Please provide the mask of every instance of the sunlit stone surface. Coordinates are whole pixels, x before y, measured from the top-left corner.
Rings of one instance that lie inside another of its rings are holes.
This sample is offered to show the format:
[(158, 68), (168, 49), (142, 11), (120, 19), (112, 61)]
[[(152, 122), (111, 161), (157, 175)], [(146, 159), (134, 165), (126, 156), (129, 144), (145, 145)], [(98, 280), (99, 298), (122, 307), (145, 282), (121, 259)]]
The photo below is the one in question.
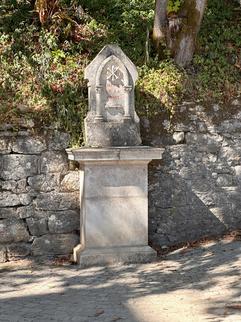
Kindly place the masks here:
[(85, 76), (89, 81), (89, 111), (85, 121), (86, 148), (76, 149), (67, 149), (69, 160), (79, 161), (80, 167), (80, 244), (74, 249), (74, 260), (79, 262), (82, 267), (86, 266), (149, 261), (156, 257), (156, 253), (148, 244), (148, 203), (147, 180), (148, 176), (147, 165), (153, 159), (161, 159), (163, 149), (140, 146), (139, 120), (134, 107), (134, 85), (137, 78), (136, 68), (119, 47), (112, 45), (105, 46), (94, 60), (86, 69)]

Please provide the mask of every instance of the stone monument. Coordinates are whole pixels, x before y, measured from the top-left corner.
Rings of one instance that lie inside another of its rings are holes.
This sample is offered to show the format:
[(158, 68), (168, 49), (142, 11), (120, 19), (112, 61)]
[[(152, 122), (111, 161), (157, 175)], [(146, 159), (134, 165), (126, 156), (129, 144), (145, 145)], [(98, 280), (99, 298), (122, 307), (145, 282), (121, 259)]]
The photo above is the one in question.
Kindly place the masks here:
[(134, 92), (134, 86), (138, 76), (137, 71), (135, 66), (119, 47), (114, 45), (110, 45), (103, 48), (101, 52), (96, 57), (87, 67), (85, 71), (85, 78), (88, 82), (89, 111), (85, 121), (85, 125), (86, 145), (94, 147), (113, 146), (127, 146), (140, 145), (141, 141), (139, 127), (139, 119), (135, 111)]
[(80, 167), (80, 243), (74, 250), (74, 260), (79, 263), (82, 267), (94, 265), (104, 265), (118, 263), (143, 262), (148, 261), (156, 257), (156, 253), (148, 244), (148, 163), (153, 159), (161, 159), (164, 149), (141, 146), (141, 142), (139, 126), (139, 119), (135, 111), (134, 88), (138, 76), (136, 67), (117, 45), (106, 45), (87, 67), (85, 71), (85, 77), (88, 81), (89, 111), (85, 120), (85, 147), (77, 149), (67, 149), (69, 160), (79, 161)]

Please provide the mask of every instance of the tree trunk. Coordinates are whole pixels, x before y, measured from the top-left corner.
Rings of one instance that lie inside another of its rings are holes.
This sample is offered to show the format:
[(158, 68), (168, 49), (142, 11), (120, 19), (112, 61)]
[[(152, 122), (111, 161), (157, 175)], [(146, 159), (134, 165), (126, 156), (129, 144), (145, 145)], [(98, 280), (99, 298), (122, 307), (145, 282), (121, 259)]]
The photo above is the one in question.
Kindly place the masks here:
[(196, 38), (199, 31), (203, 16), (207, 1), (208, 0), (185, 0), (179, 16), (183, 18), (182, 26), (180, 30), (171, 41), (171, 51), (175, 61), (178, 65), (184, 67), (190, 63), (193, 57), (195, 46)]
[(152, 36), (154, 44), (157, 50), (159, 50), (161, 42), (165, 43), (166, 37), (167, 17), (167, 4), (168, 0), (156, 0), (155, 3), (155, 12), (153, 30), (153, 34)]

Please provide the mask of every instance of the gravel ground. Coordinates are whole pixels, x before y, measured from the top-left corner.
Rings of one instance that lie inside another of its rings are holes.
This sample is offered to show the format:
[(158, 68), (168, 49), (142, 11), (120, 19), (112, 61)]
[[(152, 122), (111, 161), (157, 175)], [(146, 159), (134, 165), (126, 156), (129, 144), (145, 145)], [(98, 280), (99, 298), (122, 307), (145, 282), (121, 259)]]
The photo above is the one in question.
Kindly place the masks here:
[(123, 266), (114, 266), (106, 268), (98, 267), (87, 269), (80, 269), (76, 266), (67, 265), (61, 266), (42, 266), (26, 261), (0, 264), (0, 322), (51, 321), (108, 322), (115, 321), (167, 322), (232, 321), (237, 322), (241, 321), (241, 241), (225, 241), (211, 242), (197, 248), (183, 249), (171, 253), (154, 263)]

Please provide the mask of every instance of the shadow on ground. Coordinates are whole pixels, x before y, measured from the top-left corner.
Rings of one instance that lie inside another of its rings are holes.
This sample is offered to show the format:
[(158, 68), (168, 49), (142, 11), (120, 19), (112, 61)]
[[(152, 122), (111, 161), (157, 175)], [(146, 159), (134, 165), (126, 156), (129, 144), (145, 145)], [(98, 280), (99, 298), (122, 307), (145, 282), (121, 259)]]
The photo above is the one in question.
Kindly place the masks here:
[(1, 321), (99, 321), (141, 321), (145, 322), (162, 321), (195, 321), (212, 321), (239, 321), (241, 317), (241, 311), (233, 308), (240, 304), (241, 286), (239, 277), (241, 272), (240, 241), (231, 242), (226, 240), (218, 243), (210, 243), (197, 248), (179, 250), (168, 255), (155, 263), (138, 265), (91, 268), (82, 270), (75, 266), (61, 267), (13, 266), (9, 268), (5, 265), (1, 265), (0, 272), (1, 281), (0, 303)]

